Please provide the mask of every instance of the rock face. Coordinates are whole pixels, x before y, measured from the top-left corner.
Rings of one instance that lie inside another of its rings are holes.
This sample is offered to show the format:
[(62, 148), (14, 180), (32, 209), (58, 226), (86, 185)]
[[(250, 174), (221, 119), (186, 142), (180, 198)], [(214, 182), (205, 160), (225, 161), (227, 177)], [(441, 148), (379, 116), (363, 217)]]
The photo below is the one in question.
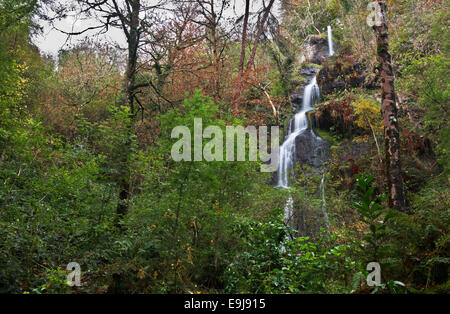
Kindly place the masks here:
[(364, 66), (361, 62), (349, 63), (342, 63), (336, 59), (334, 63), (330, 62), (326, 63), (319, 71), (317, 77), (317, 82), (323, 95), (329, 94), (352, 87), (359, 87), (364, 86), (370, 89), (370, 86), (365, 85), (366, 78), (364, 74)]
[[(296, 135), (293, 141), (293, 149), (289, 147), (288, 151), (292, 152), (292, 161), (296, 164), (301, 166), (306, 165), (317, 170), (328, 158), (328, 152), (330, 145), (328, 142), (317, 136), (311, 127), (312, 123), (311, 114), (315, 110), (311, 108), (306, 114), (308, 128)], [(305, 83), (297, 89), (295, 93), (292, 94), (291, 101), (294, 113), (299, 113), (302, 109), (305, 89), (309, 82), (314, 78), (319, 69), (319, 67), (315, 65), (309, 65), (301, 69), (299, 73)], [(290, 118), (290, 119), (286, 129), (287, 135), (285, 141), (289, 135), (295, 133), (295, 123), (300, 123), (300, 121), (296, 122), (296, 114)], [(310, 91), (307, 93), (310, 97), (314, 97), (307, 100), (308, 106), (314, 106), (318, 96), (312, 96)], [(274, 172), (271, 182), (274, 185), (279, 184), (279, 172)], [(297, 172), (293, 175), (296, 176)]]
[[(299, 62), (304, 64), (299, 74), (304, 82), (291, 97), (291, 101), (295, 114), (289, 121), (287, 137), (280, 150), (281, 161), (279, 172), (283, 174), (279, 179), (279, 173), (274, 174), (273, 181), (280, 186), (287, 187), (290, 179), (286, 180), (286, 173), (293, 170), (293, 177), (300, 177), (301, 174), (316, 175), (320, 173), (324, 163), (328, 160), (330, 143), (317, 135), (312, 128), (312, 114), (320, 96), (319, 88), (316, 84), (317, 74), (320, 68), (319, 64), (323, 63), (329, 55), (328, 43), (327, 39), (320, 36), (309, 36), (302, 48)], [(313, 203), (306, 204), (299, 199), (295, 200), (291, 197), (287, 202), (284, 213), (285, 222), (298, 231), (300, 236), (312, 236), (318, 233), (321, 227), (328, 227), (325, 201), (322, 195), (322, 203), (320, 207)], [(322, 191), (324, 185), (321, 184), (320, 191)], [(306, 170), (303, 166), (308, 166)]]
[(328, 152), (330, 145), (330, 143), (317, 136), (311, 128), (308, 128), (307, 130), (299, 135), (295, 139), (295, 160), (302, 165), (307, 165), (313, 168), (317, 168), (321, 167), (324, 162), (328, 159)]
[[(295, 160), (302, 166), (306, 165), (312, 168), (306, 171), (310, 174), (316, 174), (321, 171), (319, 170), (328, 159), (329, 158), (328, 154), (330, 146), (330, 143), (324, 140), (315, 134), (311, 127), (310, 127), (295, 138)], [(315, 206), (306, 205), (301, 202), (296, 202), (294, 201), (289, 222), (291, 227), (298, 231), (298, 236), (306, 237), (307, 236), (312, 238), (319, 232), (320, 228), (326, 228), (328, 223), (324, 213), (324, 209), (320, 210)], [(297, 170), (301, 173), (306, 173), (299, 169)], [(294, 174), (298, 175), (299, 173)]]
[(302, 47), (302, 51), (300, 57), (300, 63), (306, 62), (318, 64), (322, 64), (322, 63), (329, 55), (328, 47), (328, 43), (327, 39), (317, 35), (310, 35), (306, 40)]
[[(315, 35), (311, 35), (306, 40), (301, 50), (300, 62), (305, 63), (314, 63), (302, 67), (299, 73), (302, 78), (304, 83), (292, 94), (291, 99), (294, 113), (299, 112), (302, 108), (305, 87), (317, 74), (320, 68), (319, 64), (326, 60), (329, 55), (328, 42), (327, 38)], [(308, 112), (309, 122), (309, 128), (295, 138), (295, 151), (294, 160), (301, 165), (307, 165), (313, 168), (318, 169), (328, 158), (328, 154), (330, 143), (317, 136), (311, 127), (312, 123), (310, 116), (313, 111)], [(290, 119), (289, 128), (292, 128), (293, 119)], [(275, 174), (273, 180), (275, 183), (277, 179), (277, 174)]]

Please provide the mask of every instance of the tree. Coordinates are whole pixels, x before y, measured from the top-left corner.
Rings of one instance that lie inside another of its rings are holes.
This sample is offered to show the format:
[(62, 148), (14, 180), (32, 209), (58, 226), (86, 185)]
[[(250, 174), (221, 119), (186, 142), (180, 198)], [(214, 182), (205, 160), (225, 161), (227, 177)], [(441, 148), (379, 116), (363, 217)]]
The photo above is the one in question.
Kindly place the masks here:
[[(100, 33), (106, 33), (110, 27), (120, 28), (127, 39), (127, 58), (124, 87), (123, 88), (130, 117), (127, 129), (127, 140), (124, 144), (123, 150), (118, 171), (119, 175), (118, 183), (119, 189), (119, 198), (116, 211), (118, 220), (126, 214), (128, 210), (128, 203), (130, 187), (130, 178), (129, 161), (131, 153), (134, 134), (134, 123), (137, 112), (135, 106), (140, 101), (137, 97), (137, 91), (142, 87), (151, 86), (149, 82), (138, 84), (136, 83), (138, 58), (141, 36), (145, 29), (149, 27), (149, 14), (162, 6), (162, 1), (155, 2), (142, 0), (126, 0), (122, 1), (114, 0), (77, 0), (79, 7), (77, 14), (79, 16), (95, 17), (98, 24), (94, 26), (87, 27), (79, 31), (74, 31), (68, 32), (60, 30), (67, 35), (80, 35), (90, 31), (97, 31)], [(67, 12), (56, 6), (55, 11), (62, 15)]]
[(254, 43), (248, 60), (246, 68), (247, 70), (253, 65), (255, 56), (256, 54), (257, 47), (260, 40), (260, 38), (264, 30), (264, 26), (269, 16), (272, 7), (275, 1), (276, 0), (270, 0), (269, 4), (263, 10), (263, 15), (260, 21), (258, 22), (257, 31)]
[(239, 67), (238, 78), (237, 82), (238, 84), (234, 97), (233, 102), (233, 110), (235, 114), (237, 114), (239, 101), (242, 95), (244, 79), (251, 67), (254, 63), (254, 60), (259, 42), (264, 30), (264, 26), (269, 16), (272, 7), (274, 3), (274, 0), (271, 0), (267, 6), (263, 8), (261, 12), (262, 16), (258, 21), (256, 26), (257, 30), (256, 36), (244, 72), (245, 52), (245, 47), (247, 40), (247, 33), (249, 13), (249, 1), (246, 1), (246, 5), (245, 9), (243, 27), (241, 45), (241, 50)]
[(183, 64), (184, 56), (189, 50), (193, 50), (195, 46), (204, 40), (204, 35), (197, 24), (193, 22), (198, 13), (196, 4), (188, 2), (186, 3), (174, 3), (175, 8), (170, 16), (161, 16), (156, 19), (151, 28), (146, 29), (143, 35), (143, 45), (141, 48), (145, 58), (141, 65), (145, 75), (145, 80), (150, 82), (151, 93), (142, 95), (152, 103), (158, 107), (160, 113), (164, 111), (161, 104), (168, 103), (173, 107), (174, 103), (183, 101), (184, 97), (184, 90), (180, 98), (174, 100), (173, 93), (173, 88), (171, 84), (174, 74), (181, 71), (185, 76), (187, 72), (196, 72), (200, 70), (196, 66), (200, 67), (193, 59), (188, 57), (187, 64)]
[(239, 76), (242, 76), (244, 68), (245, 56), (246, 43), (247, 33), (249, 14), (249, 12), (250, 0), (246, 0), (244, 17), (243, 24), (242, 37), (241, 46), (241, 50), (239, 68)]
[[(0, 1), (0, 41), (3, 45), (0, 45), (0, 168), (3, 161), (6, 157), (7, 151), (12, 147), (11, 142), (17, 134), (16, 129), (21, 125), (23, 114), (24, 104), (24, 100), (28, 93), (29, 85), (26, 75), (28, 65), (26, 59), (32, 57), (31, 47), (28, 41), (30, 30), (32, 24), (31, 17), (38, 9), (36, 1), (24, 0)], [(23, 58), (22, 55), (27, 55), (27, 58)]]
[(0, 4), (0, 36), (10, 28), (19, 26), (24, 25), (29, 26), (30, 18), (32, 14), (37, 12), (38, 6), (36, 0), (10, 0), (6, 1), (2, 1)]
[(198, 7), (198, 14), (199, 18), (192, 20), (196, 23), (204, 27), (206, 31), (205, 39), (207, 40), (212, 54), (213, 78), (214, 100), (216, 104), (220, 98), (221, 73), (222, 67), (223, 53), (226, 46), (224, 41), (222, 39), (227, 35), (220, 29), (220, 25), (224, 17), (225, 10), (229, 5), (230, 0), (194, 0)]
[(110, 115), (108, 108), (116, 102), (121, 91), (122, 77), (120, 70), (120, 61), (117, 51), (109, 46), (87, 41), (65, 50), (60, 50), (58, 58), (58, 67), (47, 81), (47, 93), (44, 88), (39, 91), (42, 100), (40, 105), (45, 123), (61, 134), (65, 135), (67, 140), (72, 140), (73, 131), (77, 130), (76, 124), (78, 116), (91, 122), (101, 122)]
[(386, 173), (388, 181), (388, 186), (390, 194), (390, 205), (400, 211), (406, 212), (406, 200), (401, 169), (400, 150), (400, 144), (398, 118), (398, 110), (396, 104), (396, 96), (394, 86), (394, 75), (391, 62), (391, 56), (389, 52), (388, 29), (386, 18), (386, 12), (387, 6), (385, 0), (378, 0), (377, 2), (380, 8), (381, 18), (381, 23), (375, 24), (373, 27), (375, 31), (377, 44), (377, 58), (379, 63), (380, 69), (382, 97), (382, 110), (384, 122), (385, 151), (386, 155)]

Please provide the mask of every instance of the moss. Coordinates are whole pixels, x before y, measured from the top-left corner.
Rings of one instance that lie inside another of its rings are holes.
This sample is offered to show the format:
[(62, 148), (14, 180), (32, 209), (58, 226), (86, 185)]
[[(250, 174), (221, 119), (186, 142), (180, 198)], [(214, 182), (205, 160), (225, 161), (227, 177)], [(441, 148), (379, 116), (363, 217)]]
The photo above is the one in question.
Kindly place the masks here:
[(341, 142), (340, 140), (339, 142), (337, 135), (331, 132), (323, 130), (316, 128), (314, 128), (314, 130), (318, 136), (319, 136), (323, 139), (331, 143), (332, 146), (339, 146)]
[(310, 66), (313, 66), (319, 69), (320, 67), (321, 69), (321, 66), (317, 64), (309, 62), (304, 62), (301, 64), (301, 68), (303, 69), (306, 68)]
[(300, 65), (300, 70), (305, 69), (311, 66), (313, 66), (317, 68), (318, 69), (322, 68), (321, 67), (321, 65), (319, 64), (314, 63), (310, 62), (302, 62)]

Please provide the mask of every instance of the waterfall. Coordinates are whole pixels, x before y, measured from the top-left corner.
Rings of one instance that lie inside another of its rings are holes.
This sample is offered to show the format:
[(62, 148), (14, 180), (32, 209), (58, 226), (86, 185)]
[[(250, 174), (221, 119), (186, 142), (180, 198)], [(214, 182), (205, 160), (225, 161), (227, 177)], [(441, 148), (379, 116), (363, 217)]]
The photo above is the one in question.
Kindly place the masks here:
[(335, 52), (333, 46), (332, 34), (332, 30), (331, 26), (329, 26), (327, 27), (328, 35), (328, 42), (329, 52), (329, 56), (332, 56)]
[(322, 213), (324, 217), (325, 222), (325, 226), (328, 231), (329, 227), (329, 222), (327, 208), (325, 197), (325, 172), (324, 172), (321, 179), (319, 191), (321, 202), (322, 202), (321, 207)]
[(293, 216), (293, 198), (290, 196), (287, 201), (285, 206), (284, 215), (284, 221), (289, 225), (291, 221), (290, 221)]
[[(296, 161), (311, 166), (316, 170), (321, 167), (323, 160), (321, 156), (323, 156), (325, 141), (320, 137), (316, 135), (309, 125), (308, 112), (314, 109), (314, 105), (319, 101), (320, 91), (316, 79), (316, 74), (318, 69), (313, 66), (311, 70), (307, 71), (308, 74), (315, 74), (304, 88), (301, 109), (290, 119), (284, 141), (279, 148), (279, 161), (276, 186), (285, 189), (289, 187), (295, 171)], [(290, 194), (284, 209), (284, 223), (307, 235), (311, 231), (306, 222), (305, 212), (294, 212), (294, 199)], [(318, 195), (321, 200), (321, 210), (324, 220), (326, 230), (329, 226), (326, 200), (325, 199), (325, 173), (322, 172)], [(332, 32), (331, 26), (328, 26), (328, 56), (332, 56), (335, 52), (333, 47)], [(282, 246), (283, 251), (286, 249)]]
[[(301, 110), (297, 113), (291, 119), (289, 123), (288, 132), (284, 141), (279, 150), (278, 182), (277, 186), (284, 188), (289, 187), (289, 180), (290, 176), (294, 170), (295, 165), (296, 143), (295, 139), (304, 132), (308, 130), (308, 119), (307, 112), (313, 110), (314, 105), (318, 102), (320, 95), (320, 91), (316, 81), (316, 77), (315, 74), (309, 84), (305, 86)], [(294, 209), (293, 204), (294, 204), (292, 196), (290, 196), (287, 201), (284, 210), (284, 220), (287, 225), (295, 225), (293, 219)]]
[(315, 103), (319, 100), (320, 93), (315, 76), (305, 88), (302, 103), (302, 107), (300, 111), (294, 115), (289, 124), (288, 131), (284, 142), (280, 147), (279, 153), (278, 178), (277, 186), (285, 188), (289, 187), (289, 179), (290, 173), (294, 171), (295, 161), (296, 145), (295, 138), (308, 129), (308, 121), (307, 112), (312, 110)]

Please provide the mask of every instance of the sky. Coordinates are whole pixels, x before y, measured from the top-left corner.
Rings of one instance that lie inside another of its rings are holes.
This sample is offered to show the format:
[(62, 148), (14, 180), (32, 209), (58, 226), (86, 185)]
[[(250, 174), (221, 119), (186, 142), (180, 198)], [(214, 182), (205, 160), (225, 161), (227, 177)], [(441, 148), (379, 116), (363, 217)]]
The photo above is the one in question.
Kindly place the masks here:
[[(81, 35), (68, 37), (67, 35), (53, 28), (50, 24), (39, 19), (38, 23), (43, 29), (42, 34), (36, 36), (33, 40), (43, 54), (50, 55), (56, 58), (60, 49), (66, 49), (75, 44), (82, 41), (87, 37), (91, 37), (95, 36), (95, 31), (91, 31)], [(72, 31), (79, 31), (87, 27), (98, 25), (98, 22), (93, 18), (86, 20), (80, 20), (76, 18), (74, 14), (69, 14), (69, 16), (63, 20), (55, 21), (54, 26), (59, 29), (67, 32)], [(118, 45), (121, 47), (126, 47), (126, 38), (120, 29), (114, 28), (110, 28), (108, 32), (100, 37), (98, 37), (99, 40), (104, 41)], [(231, 4), (225, 13), (225, 17), (235, 17), (243, 14), (244, 10), (245, 0), (231, 0)], [(262, 0), (252, 0), (252, 5), (249, 11), (254, 12), (261, 8), (262, 4)], [(71, 0), (63, 0), (59, 2), (68, 6), (74, 2)], [(273, 10), (277, 15), (278, 9), (278, 5)], [(274, 3), (277, 4), (279, 0)]]

